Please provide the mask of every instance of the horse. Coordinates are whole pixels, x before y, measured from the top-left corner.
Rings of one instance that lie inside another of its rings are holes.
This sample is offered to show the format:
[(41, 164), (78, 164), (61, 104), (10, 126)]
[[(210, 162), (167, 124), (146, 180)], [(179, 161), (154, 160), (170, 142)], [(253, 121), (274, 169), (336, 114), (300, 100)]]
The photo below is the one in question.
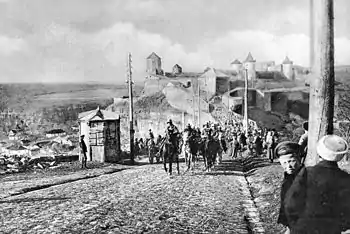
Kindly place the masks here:
[[(191, 136), (189, 131), (185, 131), (182, 138), (183, 146), (182, 148), (185, 156), (185, 160), (187, 167), (187, 172), (190, 168), (193, 171), (196, 160), (196, 155), (198, 150), (198, 146), (193, 136)], [(192, 165), (191, 163), (192, 161)]]
[(210, 137), (210, 138), (205, 139), (204, 153), (205, 165), (205, 170), (209, 171), (208, 172), (212, 170), (212, 166), (213, 167), (216, 160), (216, 157), (221, 148), (220, 143), (216, 140), (214, 138)]
[[(171, 142), (170, 138), (171, 137), (167, 134), (163, 141), (163, 142), (160, 148), (160, 153), (163, 159), (163, 163), (165, 172), (168, 173), (170, 174), (168, 175), (172, 175), (172, 164), (174, 160), (176, 161), (177, 165), (177, 170), (178, 174), (180, 174), (179, 163), (179, 155), (173, 143)], [(169, 172), (166, 165), (167, 161), (169, 164)]]

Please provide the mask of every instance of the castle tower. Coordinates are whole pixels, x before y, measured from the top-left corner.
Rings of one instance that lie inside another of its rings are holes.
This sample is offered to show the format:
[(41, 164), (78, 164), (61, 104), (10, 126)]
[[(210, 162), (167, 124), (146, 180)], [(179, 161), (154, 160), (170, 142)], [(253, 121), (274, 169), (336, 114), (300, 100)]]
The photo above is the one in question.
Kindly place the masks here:
[(294, 72), (293, 63), (288, 57), (287, 55), (286, 57), (282, 63), (282, 70), (283, 74), (288, 78), (286, 79), (293, 80), (294, 80)]
[(153, 75), (162, 74), (162, 68), (161, 59), (156, 53), (152, 52), (153, 53), (146, 58), (147, 62), (147, 67), (146, 72)]
[(247, 69), (248, 75), (248, 80), (255, 80), (256, 76), (255, 64), (256, 60), (255, 61), (251, 54), (250, 51), (247, 57), (243, 63), (244, 69)]
[(237, 59), (235, 59), (231, 64), (232, 69), (238, 73), (239, 73), (239, 72), (242, 68), (242, 63)]
[(182, 72), (182, 67), (180, 65), (176, 64), (175, 64), (172, 69), (172, 73), (175, 75), (181, 74)]

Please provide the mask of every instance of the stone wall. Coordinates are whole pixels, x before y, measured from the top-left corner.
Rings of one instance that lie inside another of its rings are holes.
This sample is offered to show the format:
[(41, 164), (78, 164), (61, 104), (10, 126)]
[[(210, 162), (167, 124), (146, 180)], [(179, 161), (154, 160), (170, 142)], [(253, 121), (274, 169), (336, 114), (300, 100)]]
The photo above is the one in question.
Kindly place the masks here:
[[(257, 95), (255, 90), (248, 90), (248, 106), (256, 106), (257, 104), (257, 100), (256, 95)], [(234, 97), (244, 97), (244, 89), (239, 89), (241, 90), (237, 90), (233, 93), (231, 93), (231, 96)]]

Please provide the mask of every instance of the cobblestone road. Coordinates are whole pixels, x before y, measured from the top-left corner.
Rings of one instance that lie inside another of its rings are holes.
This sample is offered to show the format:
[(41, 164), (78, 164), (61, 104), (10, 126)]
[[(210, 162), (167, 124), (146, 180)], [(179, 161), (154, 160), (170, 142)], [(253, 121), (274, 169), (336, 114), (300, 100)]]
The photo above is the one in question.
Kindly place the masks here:
[(77, 181), (6, 198), (0, 200), (0, 233), (161, 233), (249, 233), (247, 215), (256, 215), (253, 207), (249, 207), (250, 195), (246, 187), (246, 182), (241, 173), (233, 171), (240, 169), (238, 163), (226, 161), (214, 171), (210, 173), (205, 173), (200, 170), (203, 166), (202, 161), (193, 172), (184, 173), (184, 164), (181, 165), (181, 175), (167, 176), (164, 171), (162, 165), (150, 165), (122, 171), (94, 178)]

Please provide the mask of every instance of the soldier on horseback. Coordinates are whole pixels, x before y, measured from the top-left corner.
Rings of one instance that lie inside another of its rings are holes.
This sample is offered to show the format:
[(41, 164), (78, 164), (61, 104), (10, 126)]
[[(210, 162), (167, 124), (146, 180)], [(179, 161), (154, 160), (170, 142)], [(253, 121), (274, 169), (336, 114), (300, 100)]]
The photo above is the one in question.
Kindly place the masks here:
[(166, 129), (166, 136), (168, 136), (169, 141), (172, 143), (176, 151), (177, 152), (181, 151), (180, 150), (178, 146), (178, 138), (179, 132), (178, 128), (174, 125), (171, 119), (169, 119), (167, 123), (168, 125)]
[(194, 137), (192, 136), (196, 133), (194, 132), (195, 130), (194, 128), (193, 130), (191, 126), (188, 122), (188, 124), (184, 130), (184, 132), (188, 132), (188, 136), (190, 137)]
[(212, 129), (210, 127), (209, 123), (206, 123), (206, 125), (204, 125), (204, 128), (202, 132), (202, 138), (205, 139), (211, 139), (212, 135)]

